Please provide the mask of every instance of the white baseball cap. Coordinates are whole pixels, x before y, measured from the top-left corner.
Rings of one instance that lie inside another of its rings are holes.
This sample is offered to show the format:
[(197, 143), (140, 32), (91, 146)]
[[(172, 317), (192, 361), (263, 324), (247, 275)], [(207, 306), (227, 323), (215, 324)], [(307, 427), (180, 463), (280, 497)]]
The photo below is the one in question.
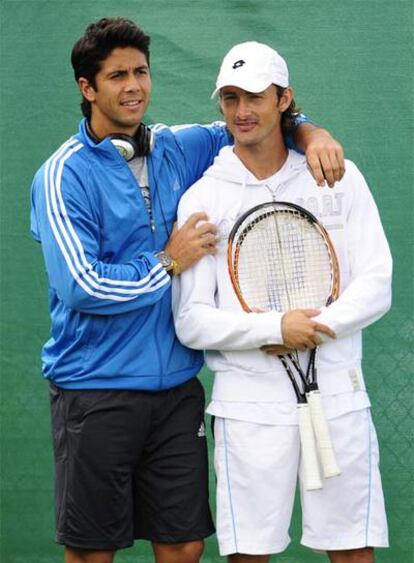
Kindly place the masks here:
[(226, 86), (235, 86), (247, 91), (256, 93), (264, 91), (270, 84), (275, 84), (284, 87), (289, 86), (289, 75), (287, 65), (284, 59), (272, 48), (264, 44), (253, 41), (249, 41), (234, 46), (223, 59), (219, 73), (216, 82), (216, 87), (211, 97), (213, 98), (219, 91), (222, 88)]

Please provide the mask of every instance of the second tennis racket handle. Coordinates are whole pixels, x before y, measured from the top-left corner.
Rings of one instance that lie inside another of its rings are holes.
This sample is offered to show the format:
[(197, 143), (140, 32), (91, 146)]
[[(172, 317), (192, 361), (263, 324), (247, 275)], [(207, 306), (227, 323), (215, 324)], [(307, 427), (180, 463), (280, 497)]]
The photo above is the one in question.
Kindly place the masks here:
[(318, 391), (311, 391), (307, 396), (307, 398), (311, 414), (312, 423), (314, 430), (316, 441), (324, 477), (327, 478), (333, 477), (339, 475), (341, 472), (338, 466), (330, 434), (329, 428), (323, 409), (320, 392)]
[(322, 482), (320, 474), (315, 439), (312, 423), (310, 410), (307, 403), (297, 404), (297, 409), (300, 435), (303, 470), (303, 480), (305, 490), (316, 490), (322, 488)]

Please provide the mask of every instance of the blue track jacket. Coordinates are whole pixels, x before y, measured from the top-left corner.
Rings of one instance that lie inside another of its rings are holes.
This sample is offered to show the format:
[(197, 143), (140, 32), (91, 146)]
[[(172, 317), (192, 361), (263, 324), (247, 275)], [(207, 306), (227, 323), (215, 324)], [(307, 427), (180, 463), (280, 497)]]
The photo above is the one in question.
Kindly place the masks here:
[[(151, 230), (149, 215), (140, 189), (128, 165), (108, 138), (96, 145), (86, 133), (86, 122), (82, 120), (79, 132), (60, 147), (36, 174), (32, 187), (31, 228), (33, 237), (41, 243), (48, 275), (51, 336), (42, 350), (42, 369), (44, 377), (66, 389), (126, 389), (155, 391), (174, 387), (194, 377), (202, 367), (202, 353), (187, 348), (180, 343), (175, 334), (171, 308), (171, 281), (154, 254), (165, 247), (172, 231), (179, 199), (186, 189), (199, 179), (222, 147), (231, 142), (222, 124), (183, 126), (172, 128), (161, 125), (155, 126), (155, 147), (147, 159), (155, 231)], [(303, 115), (297, 117), (297, 124), (308, 120)]]
[(154, 254), (164, 248), (173, 228), (178, 202), (184, 191), (197, 180), (211, 163), (222, 146), (230, 142), (225, 129), (219, 125), (170, 128), (163, 126), (155, 126), (155, 146), (147, 160), (155, 229), (151, 230), (148, 211), (138, 185), (127, 163), (107, 138), (97, 145), (88, 137), (83, 120), (79, 132), (60, 147), (36, 174), (32, 187), (31, 230), (35, 239), (41, 243), (48, 275), (51, 322), (51, 336), (42, 351), (43, 375), (57, 385), (69, 389), (95, 389), (99, 388), (157, 390), (171, 388), (195, 376), (202, 366), (202, 354), (182, 346), (175, 335), (171, 309), (170, 278)]

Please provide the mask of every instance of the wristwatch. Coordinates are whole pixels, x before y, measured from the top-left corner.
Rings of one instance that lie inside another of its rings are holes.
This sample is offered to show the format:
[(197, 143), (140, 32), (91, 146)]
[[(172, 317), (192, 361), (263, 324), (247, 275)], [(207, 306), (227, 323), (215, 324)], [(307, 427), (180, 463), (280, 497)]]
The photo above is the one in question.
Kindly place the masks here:
[(168, 273), (172, 276), (178, 275), (179, 271), (178, 267), (178, 263), (166, 252), (165, 251), (161, 251), (155, 254), (155, 255), (167, 273)]

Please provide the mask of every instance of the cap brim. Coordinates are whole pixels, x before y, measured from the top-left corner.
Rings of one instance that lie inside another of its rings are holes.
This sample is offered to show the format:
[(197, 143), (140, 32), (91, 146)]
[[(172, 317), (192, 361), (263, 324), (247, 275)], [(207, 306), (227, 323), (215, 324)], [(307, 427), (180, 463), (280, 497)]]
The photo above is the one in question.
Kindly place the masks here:
[(224, 81), (217, 84), (216, 83), (216, 87), (211, 96), (212, 99), (218, 94), (221, 89), (227, 86), (233, 86), (244, 90), (248, 92), (257, 93), (263, 92), (265, 90), (273, 83), (266, 80), (262, 82), (258, 81), (253, 85), (252, 81), (246, 77), (245, 79), (236, 81)]

